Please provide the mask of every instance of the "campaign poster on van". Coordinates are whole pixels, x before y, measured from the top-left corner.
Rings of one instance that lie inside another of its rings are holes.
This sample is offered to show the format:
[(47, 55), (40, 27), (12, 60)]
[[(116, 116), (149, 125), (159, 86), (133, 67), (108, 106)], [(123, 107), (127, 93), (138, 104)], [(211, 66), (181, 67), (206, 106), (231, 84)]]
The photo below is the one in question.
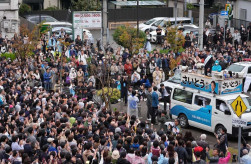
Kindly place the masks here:
[(205, 78), (205, 77), (192, 74), (182, 73), (181, 76), (181, 85), (187, 87), (188, 87), (210, 93), (217, 94), (219, 93), (219, 86), (218, 82), (215, 81), (209, 78)]
[(87, 11), (89, 12), (81, 11), (74, 11), (73, 16), (73, 28), (77, 28), (94, 29), (100, 29), (101, 27), (101, 20), (102, 14), (101, 16), (101, 11)]
[(242, 79), (228, 79), (230, 80), (226, 80), (222, 81), (220, 87), (221, 85), (220, 90), (220, 94), (224, 94), (237, 93), (242, 92)]

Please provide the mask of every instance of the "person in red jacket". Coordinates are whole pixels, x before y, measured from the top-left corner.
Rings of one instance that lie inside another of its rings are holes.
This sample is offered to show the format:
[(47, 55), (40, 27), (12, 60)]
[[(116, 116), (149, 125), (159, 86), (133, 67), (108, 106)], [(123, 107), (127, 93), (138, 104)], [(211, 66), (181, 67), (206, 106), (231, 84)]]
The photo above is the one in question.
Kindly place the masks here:
[(126, 63), (124, 66), (124, 70), (129, 77), (132, 73), (133, 68), (131, 63), (129, 59), (128, 60), (127, 58)]

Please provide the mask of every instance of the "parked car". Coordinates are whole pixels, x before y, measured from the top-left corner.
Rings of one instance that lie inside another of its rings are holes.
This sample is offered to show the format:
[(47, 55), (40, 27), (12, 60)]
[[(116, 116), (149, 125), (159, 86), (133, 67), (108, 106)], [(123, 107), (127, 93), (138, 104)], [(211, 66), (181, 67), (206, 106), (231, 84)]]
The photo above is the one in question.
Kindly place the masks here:
[(35, 24), (39, 24), (40, 22), (40, 16), (41, 18), (41, 22), (58, 22), (58, 20), (48, 15), (27, 15), (25, 16), (24, 17), (24, 18), (31, 22)]
[[(175, 24), (175, 18), (173, 17), (157, 17), (152, 19), (151, 19), (143, 23), (139, 24), (139, 29), (145, 32), (148, 29), (153, 31), (154, 29), (155, 31), (158, 26), (162, 27), (160, 28), (165, 28), (169, 25), (171, 25)], [(191, 23), (191, 18), (181, 17), (177, 17), (177, 23), (182, 23), (186, 24)]]
[[(229, 67), (225, 70), (230, 71), (233, 73), (237, 73), (242, 76), (243, 76), (243, 84), (245, 84), (246, 77), (249, 76), (250, 78), (251, 74), (251, 62), (236, 62), (238, 63), (234, 63), (229, 66)], [(248, 91), (250, 91), (251, 90), (251, 86), (249, 86)], [(243, 86), (244, 88), (244, 85)]]
[[(198, 39), (199, 32), (199, 28), (195, 28), (193, 29), (185, 29), (183, 32), (184, 37), (187, 33), (193, 32), (193, 33)], [(214, 36), (215, 35), (215, 31), (217, 30), (214, 29), (209, 29), (209, 33), (213, 34), (211, 35)]]
[[(164, 19), (164, 17), (155, 17), (157, 18), (153, 18), (143, 23), (140, 23), (139, 25), (139, 29), (142, 31), (146, 32), (146, 30), (149, 30), (153, 24)], [(137, 27), (138, 26), (134, 27), (137, 28)]]
[[(73, 41), (75, 38), (73, 36), (72, 28), (66, 27), (55, 27), (51, 29), (51, 33), (55, 33), (55, 35), (58, 39), (61, 29), (63, 28), (66, 34), (69, 34), (70, 37)], [(83, 29), (83, 33), (85, 31), (88, 37), (88, 41), (91, 43), (93, 43), (94, 39), (92, 34), (89, 30), (85, 29)]]

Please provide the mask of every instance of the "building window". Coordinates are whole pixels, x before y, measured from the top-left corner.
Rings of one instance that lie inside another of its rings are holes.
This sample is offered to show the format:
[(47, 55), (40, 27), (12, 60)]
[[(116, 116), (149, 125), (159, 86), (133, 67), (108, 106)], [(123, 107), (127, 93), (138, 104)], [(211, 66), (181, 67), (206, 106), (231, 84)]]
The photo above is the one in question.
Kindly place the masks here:
[(247, 10), (245, 9), (240, 9), (240, 15), (239, 19), (244, 20), (248, 19), (247, 18)]

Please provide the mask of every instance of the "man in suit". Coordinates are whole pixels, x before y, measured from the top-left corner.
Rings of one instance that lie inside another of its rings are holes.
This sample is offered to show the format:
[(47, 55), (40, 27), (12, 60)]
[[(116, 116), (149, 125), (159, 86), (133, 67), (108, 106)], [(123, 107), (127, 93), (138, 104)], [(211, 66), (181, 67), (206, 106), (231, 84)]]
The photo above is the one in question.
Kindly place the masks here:
[(210, 55), (210, 50), (207, 50), (206, 53), (206, 57), (204, 63), (205, 67), (204, 74), (207, 76), (209, 72), (211, 74), (213, 62), (213, 58), (211, 54)]

